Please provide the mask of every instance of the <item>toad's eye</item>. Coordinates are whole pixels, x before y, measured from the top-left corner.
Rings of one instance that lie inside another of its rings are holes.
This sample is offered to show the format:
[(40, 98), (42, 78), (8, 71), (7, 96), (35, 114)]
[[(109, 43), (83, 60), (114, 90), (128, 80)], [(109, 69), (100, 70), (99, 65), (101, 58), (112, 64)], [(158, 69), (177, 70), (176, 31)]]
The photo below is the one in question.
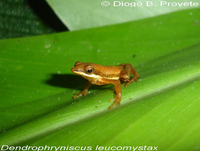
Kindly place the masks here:
[(90, 66), (89, 66), (85, 68), (85, 70), (87, 74), (91, 74), (94, 70), (94, 68)]
[(92, 71), (94, 70), (91, 69), (87, 70), (87, 73), (92, 73)]

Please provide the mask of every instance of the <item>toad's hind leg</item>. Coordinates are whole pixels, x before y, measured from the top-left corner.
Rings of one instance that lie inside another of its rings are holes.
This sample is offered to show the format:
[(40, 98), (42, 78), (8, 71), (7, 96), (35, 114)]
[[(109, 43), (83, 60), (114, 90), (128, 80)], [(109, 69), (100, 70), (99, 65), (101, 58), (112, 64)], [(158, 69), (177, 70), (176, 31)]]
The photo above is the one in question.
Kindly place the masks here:
[(135, 69), (131, 64), (123, 64), (124, 66), (124, 71), (122, 71), (128, 74), (125, 74), (129, 77), (127, 78), (130, 78), (130, 71), (133, 75), (132, 79), (128, 80), (130, 79), (126, 79), (123, 81), (128, 81), (125, 86), (126, 88), (131, 82), (135, 81), (138, 82), (138, 80), (137, 80), (139, 77), (139, 75)]

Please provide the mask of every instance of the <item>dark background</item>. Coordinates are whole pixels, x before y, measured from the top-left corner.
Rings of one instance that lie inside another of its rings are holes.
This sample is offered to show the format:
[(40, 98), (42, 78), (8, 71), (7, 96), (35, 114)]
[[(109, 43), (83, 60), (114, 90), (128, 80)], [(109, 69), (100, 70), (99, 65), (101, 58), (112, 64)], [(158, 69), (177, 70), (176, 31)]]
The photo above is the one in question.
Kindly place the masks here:
[(47, 34), (60, 32), (68, 30), (58, 18), (50, 7), (45, 0), (0, 0), (0, 39), (13, 38), (21, 37), (25, 37), (37, 35)]

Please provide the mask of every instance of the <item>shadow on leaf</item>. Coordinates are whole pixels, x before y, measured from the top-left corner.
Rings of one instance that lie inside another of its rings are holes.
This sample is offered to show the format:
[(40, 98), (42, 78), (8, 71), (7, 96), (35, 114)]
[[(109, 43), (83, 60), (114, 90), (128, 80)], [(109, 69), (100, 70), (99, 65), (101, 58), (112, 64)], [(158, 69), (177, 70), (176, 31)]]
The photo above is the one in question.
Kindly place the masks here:
[[(45, 81), (43, 81), (47, 84), (52, 86), (65, 88), (76, 89), (83, 90), (84, 87), (86, 83), (86, 79), (85, 79), (82, 77), (78, 75), (68, 74), (50, 74), (50, 79), (49, 79)], [(108, 87), (113, 87), (113, 85), (105, 86), (107, 85), (103, 86), (92, 85), (89, 89), (95, 90), (100, 89), (104, 89)]]

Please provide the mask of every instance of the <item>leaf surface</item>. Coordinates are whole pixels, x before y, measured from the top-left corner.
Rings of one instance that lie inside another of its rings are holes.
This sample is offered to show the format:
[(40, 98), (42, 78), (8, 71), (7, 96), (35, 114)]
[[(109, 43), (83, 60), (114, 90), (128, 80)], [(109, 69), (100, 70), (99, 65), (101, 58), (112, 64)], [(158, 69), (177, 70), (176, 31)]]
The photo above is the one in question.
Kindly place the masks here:
[[(25, 38), (2, 40), (0, 42), (1, 47), (0, 58), (1, 101), (0, 122), (1, 133), (0, 138), (0, 144), (15, 145), (38, 145), (90, 146), (94, 149), (96, 145), (111, 146), (122, 146), (126, 145), (137, 146), (157, 146), (161, 149), (175, 150), (179, 149), (186, 150), (198, 150), (199, 141), (200, 117), (200, 98), (199, 94), (200, 86), (200, 45), (200, 30), (198, 22), (200, 12), (199, 8), (194, 10), (187, 10), (165, 15), (118, 25), (79, 31)], [(139, 73), (140, 79), (138, 83), (134, 82), (130, 84), (126, 89), (122, 83), (122, 97), (121, 106), (116, 106), (111, 110), (107, 109), (112, 103), (107, 101), (113, 98), (112, 86), (92, 87), (89, 95), (81, 97), (76, 100), (72, 99), (73, 93), (81, 91), (83, 89), (85, 82), (81, 77), (72, 74), (70, 70), (76, 61), (89, 62), (105, 65), (115, 65), (123, 63), (131, 63)]]

